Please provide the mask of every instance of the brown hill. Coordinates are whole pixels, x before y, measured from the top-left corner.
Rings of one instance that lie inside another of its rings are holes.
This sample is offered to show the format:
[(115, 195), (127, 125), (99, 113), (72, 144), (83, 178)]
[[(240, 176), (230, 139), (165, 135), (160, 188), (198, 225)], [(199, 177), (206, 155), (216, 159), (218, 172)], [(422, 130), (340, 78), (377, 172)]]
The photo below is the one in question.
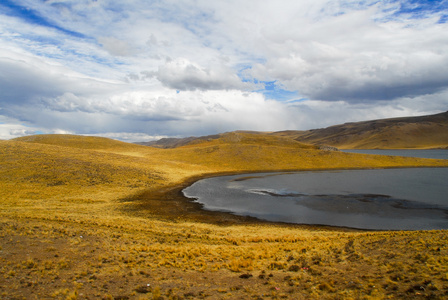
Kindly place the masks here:
[(65, 135), (41, 135), (0, 142), (0, 277), (1, 299), (76, 299), (81, 298), (110, 299), (175, 299), (198, 298), (221, 299), (258, 299), (262, 293), (272, 298), (307, 299), (321, 299), (355, 298), (362, 294), (373, 298), (411, 298), (418, 293), (420, 297), (442, 299), (446, 292), (448, 250), (446, 231), (384, 232), (364, 232), (353, 230), (299, 225), (269, 224), (229, 213), (202, 210), (200, 204), (183, 198), (180, 190), (196, 179), (219, 174), (257, 172), (262, 171), (379, 168), (394, 167), (448, 167), (448, 160), (441, 160), (323, 151), (290, 138), (261, 133), (233, 132), (172, 149), (161, 149), (125, 143), (103, 138)]
[[(281, 141), (291, 139), (306, 144), (331, 146), (343, 149), (418, 149), (441, 148), (448, 148), (448, 112), (438, 114), (425, 116), (393, 118), (359, 122), (347, 123), (320, 129), (316, 129), (304, 131), (297, 131), (291, 130), (268, 133), (249, 131), (238, 131), (232, 132), (238, 134), (250, 134), (266, 138), (267, 135), (285, 138)], [(174, 138), (166, 138), (155, 141), (140, 143), (137, 144), (160, 148), (175, 148), (220, 139), (230, 134), (229, 132), (220, 134), (198, 137)]]
[(426, 116), (394, 118), (342, 124), (333, 126), (327, 128), (304, 131), (286, 131), (271, 133), (275, 135), (288, 137), (304, 143), (328, 145), (344, 149), (400, 149), (448, 148), (448, 112)]
[(141, 145), (148, 146), (165, 149), (174, 148), (190, 144), (191, 143), (195, 143), (198, 141), (205, 141), (219, 138), (220, 137), (219, 133), (218, 135), (214, 135), (198, 137), (190, 136), (192, 137), (178, 138), (163, 138), (155, 141), (143, 142), (142, 142), (135, 143)]

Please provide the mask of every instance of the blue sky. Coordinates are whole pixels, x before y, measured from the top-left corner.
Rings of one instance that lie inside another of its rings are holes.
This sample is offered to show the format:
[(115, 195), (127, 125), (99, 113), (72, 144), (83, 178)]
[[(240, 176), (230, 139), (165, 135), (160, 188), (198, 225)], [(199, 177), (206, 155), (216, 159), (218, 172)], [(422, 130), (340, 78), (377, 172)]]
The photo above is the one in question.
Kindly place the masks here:
[(2, 3), (0, 3), (0, 6), (4, 15), (10, 16), (21, 19), (25, 22), (39, 26), (51, 28), (61, 32), (62, 33), (74, 37), (79, 37), (81, 38), (85, 36), (80, 33), (73, 31), (69, 30), (59, 26), (50, 19), (48, 19), (42, 14), (37, 10), (35, 10), (27, 6), (22, 6), (19, 1), (2, 0)]
[(448, 16), (448, 2), (444, 0), (440, 1), (428, 1), (415, 0), (411, 1), (396, 1), (399, 5), (399, 9), (394, 12), (395, 16), (405, 15), (409, 15), (413, 18), (425, 18), (434, 14), (439, 14), (439, 23), (446, 23), (446, 19)]
[(35, 133), (68, 133), (106, 136), (128, 141), (142, 141), (168, 136), (202, 135), (241, 129), (269, 131), (291, 129), (303, 130), (362, 120), (434, 113), (448, 110), (448, 1), (401, 1), (265, 0), (262, 5), (256, 0), (207, 1), (203, 0), (132, 1), (54, 0), (2, 0), (0, 7), (0, 140)]

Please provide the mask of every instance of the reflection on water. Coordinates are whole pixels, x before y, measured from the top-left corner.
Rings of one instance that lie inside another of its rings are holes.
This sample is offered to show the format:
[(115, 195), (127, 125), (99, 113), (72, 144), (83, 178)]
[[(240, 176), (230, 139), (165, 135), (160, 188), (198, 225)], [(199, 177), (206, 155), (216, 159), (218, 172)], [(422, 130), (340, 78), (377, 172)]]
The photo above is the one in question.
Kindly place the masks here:
[(203, 204), (204, 209), (226, 211), (241, 215), (249, 215), (265, 220), (306, 224), (317, 224), (368, 229), (414, 230), (419, 229), (448, 229), (448, 188), (445, 183), (448, 176), (448, 168), (419, 168), (411, 169), (361, 170), (317, 172), (251, 174), (219, 177), (201, 180), (184, 190), (184, 194)]
[(360, 213), (380, 216), (385, 217), (394, 217), (401, 218), (404, 216), (410, 216), (421, 217), (425, 215), (429, 217), (433, 215), (435, 211), (448, 215), (448, 208), (436, 205), (427, 204), (422, 202), (403, 200), (405, 199), (397, 199), (387, 195), (371, 194), (356, 194), (338, 195), (336, 194), (308, 195), (290, 192), (267, 190), (246, 190), (250, 193), (263, 194), (275, 197), (293, 197), (297, 204), (305, 207), (317, 210), (330, 212), (360, 214)]

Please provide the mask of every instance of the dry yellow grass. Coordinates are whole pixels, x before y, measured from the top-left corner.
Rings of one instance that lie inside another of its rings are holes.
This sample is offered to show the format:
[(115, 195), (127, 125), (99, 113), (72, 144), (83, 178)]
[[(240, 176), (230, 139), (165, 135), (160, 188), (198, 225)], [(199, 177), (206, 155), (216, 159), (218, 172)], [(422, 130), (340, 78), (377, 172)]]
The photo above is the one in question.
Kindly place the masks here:
[(292, 299), (329, 298), (360, 299), (429, 297), (443, 299), (448, 293), (448, 252), (446, 231), (398, 232), (366, 232), (320, 227), (272, 224), (226, 214), (200, 211), (197, 206), (179, 197), (177, 191), (190, 180), (214, 174), (256, 171), (402, 167), (421, 166), (448, 167), (448, 161), (366, 155), (322, 151), (286, 138), (244, 133), (230, 133), (221, 138), (175, 149), (158, 149), (99, 138), (63, 135), (35, 136), (0, 143), (0, 298), (113, 299), (183, 299), (288, 298)]
[(273, 135), (283, 136), (292, 138), (309, 143), (329, 145), (344, 149), (431, 149), (435, 148), (446, 149), (448, 146), (448, 112), (426, 116), (397, 118), (348, 123), (332, 126), (327, 128), (304, 131), (292, 131), (274, 132)]

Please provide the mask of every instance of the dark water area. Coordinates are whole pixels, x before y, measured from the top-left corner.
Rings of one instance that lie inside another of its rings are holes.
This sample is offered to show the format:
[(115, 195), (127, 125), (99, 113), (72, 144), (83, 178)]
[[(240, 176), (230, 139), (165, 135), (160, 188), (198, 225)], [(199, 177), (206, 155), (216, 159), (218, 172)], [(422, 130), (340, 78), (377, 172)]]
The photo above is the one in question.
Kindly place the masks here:
[(342, 152), (358, 153), (365, 154), (371, 154), (386, 155), (397, 156), (416, 157), (423, 158), (444, 159), (448, 159), (448, 149), (426, 149), (422, 150), (418, 149), (414, 150), (415, 149), (408, 149), (404, 150), (400, 149), (385, 150), (379, 149), (348, 149), (346, 150), (339, 150)]
[(270, 221), (303, 224), (325, 225), (376, 230), (413, 230), (448, 229), (448, 168), (408, 168), (402, 169), (355, 170), (331, 171), (315, 171), (284, 173), (258, 173), (210, 178), (198, 181), (183, 191), (184, 195), (202, 204), (204, 209), (209, 210), (230, 212), (238, 215), (251, 216)]

